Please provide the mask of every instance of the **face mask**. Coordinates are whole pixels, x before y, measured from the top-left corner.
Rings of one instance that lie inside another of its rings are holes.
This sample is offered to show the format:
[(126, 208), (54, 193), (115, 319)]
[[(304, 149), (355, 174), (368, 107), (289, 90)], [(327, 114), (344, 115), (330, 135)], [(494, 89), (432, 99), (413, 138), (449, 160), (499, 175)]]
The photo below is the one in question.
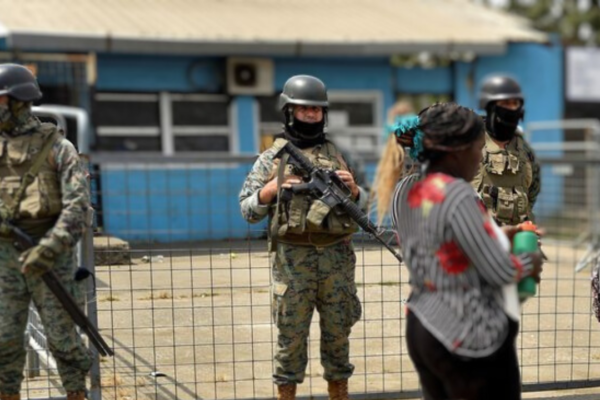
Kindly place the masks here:
[(316, 146), (325, 143), (325, 135), (323, 132), (324, 123), (322, 122), (312, 124), (299, 121), (294, 119), (294, 127), (287, 125), (284, 133), (284, 137), (292, 142), (296, 146), (302, 149)]
[(297, 133), (301, 138), (310, 140), (317, 138), (323, 134), (325, 124), (324, 119), (322, 121), (315, 123), (309, 123), (301, 121), (294, 117), (293, 122), (291, 129)]
[(309, 123), (301, 121), (292, 115), (291, 111), (287, 111), (286, 118), (285, 130), (284, 134), (286, 138), (294, 143), (297, 147), (304, 148), (313, 147), (325, 143), (325, 135), (324, 130), (326, 117), (324, 116), (322, 121), (315, 123)]
[(524, 117), (524, 111), (522, 107), (517, 110), (512, 110), (502, 107), (493, 104), (488, 111), (488, 118), (486, 118), (486, 128), (492, 137), (500, 141), (509, 141), (514, 137), (519, 121)]

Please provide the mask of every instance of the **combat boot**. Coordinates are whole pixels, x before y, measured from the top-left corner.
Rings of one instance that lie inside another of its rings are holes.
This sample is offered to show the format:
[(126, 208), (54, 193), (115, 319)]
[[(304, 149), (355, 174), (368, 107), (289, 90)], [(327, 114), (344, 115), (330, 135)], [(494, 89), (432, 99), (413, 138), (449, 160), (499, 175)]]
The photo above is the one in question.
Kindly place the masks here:
[(20, 394), (14, 394), (10, 395), (6, 394), (0, 394), (0, 400), (20, 400)]
[(348, 380), (328, 381), (328, 391), (330, 400), (349, 400), (348, 385)]
[(279, 385), (277, 386), (278, 390), (278, 393), (277, 400), (295, 400), (296, 398), (296, 388), (297, 388), (296, 384), (287, 384), (285, 385)]
[(85, 392), (83, 391), (79, 391), (75, 392), (67, 392), (67, 400), (85, 400)]

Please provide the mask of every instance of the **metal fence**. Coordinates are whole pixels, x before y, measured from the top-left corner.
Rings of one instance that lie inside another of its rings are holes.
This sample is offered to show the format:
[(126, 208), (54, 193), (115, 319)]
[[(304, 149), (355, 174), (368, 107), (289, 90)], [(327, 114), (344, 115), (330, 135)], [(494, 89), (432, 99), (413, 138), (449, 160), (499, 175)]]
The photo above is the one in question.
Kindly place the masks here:
[[(105, 399), (226, 399), (274, 398), (275, 388), (271, 381), (276, 333), (271, 320), (270, 259), (266, 251), (265, 224), (248, 225), (241, 219), (237, 196), (253, 160), (244, 157), (213, 160), (132, 158), (125, 160), (98, 155), (91, 160), (98, 164), (93, 185), (99, 227), (95, 243), (96, 301), (89, 302), (88, 311), (97, 316), (102, 335), (114, 346), (115, 358), (99, 358), (100, 385), (95, 393)], [(600, 386), (600, 332), (591, 311), (589, 269), (576, 274), (574, 268), (584, 256), (587, 244), (594, 246), (600, 215), (596, 174), (600, 171), (600, 151), (582, 156), (561, 148), (544, 149), (540, 144), (538, 154), (543, 162), (543, 189), (536, 211), (538, 223), (547, 229), (543, 248), (548, 257), (538, 295), (525, 304), (518, 343), (524, 388), (528, 391), (592, 386)], [(358, 261), (356, 276), (364, 317), (354, 326), (351, 338), (351, 362), (357, 367), (349, 385), (352, 398), (418, 398), (419, 383), (407, 353), (404, 335), (404, 302), (409, 292), (407, 273), (380, 245), (359, 234), (354, 238)], [(327, 397), (319, 357), (319, 328), (317, 313), (310, 331), (307, 376), (297, 393), (301, 397)], [(58, 396), (59, 380), (55, 376), (45, 382), (45, 397)], [(48, 379), (44, 370), (39, 378), (27, 379), (28, 395), (42, 386), (37, 380)], [(541, 127), (532, 135), (544, 134)], [(566, 129), (553, 126), (542, 129)]]

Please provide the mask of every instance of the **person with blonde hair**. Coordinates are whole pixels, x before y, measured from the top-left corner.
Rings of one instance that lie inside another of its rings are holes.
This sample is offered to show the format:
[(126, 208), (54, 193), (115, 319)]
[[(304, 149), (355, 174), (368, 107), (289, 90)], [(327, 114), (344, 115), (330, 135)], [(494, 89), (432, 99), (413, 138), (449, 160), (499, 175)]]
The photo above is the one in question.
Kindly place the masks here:
[(399, 100), (388, 111), (388, 118), (386, 128), (387, 139), (380, 160), (377, 167), (373, 184), (373, 189), (370, 193), (370, 203), (376, 205), (378, 224), (381, 224), (385, 216), (394, 186), (399, 180), (403, 174), (404, 152), (401, 145), (405, 146), (409, 143), (403, 143), (394, 135), (395, 126), (404, 118), (409, 118), (414, 116), (414, 110), (410, 102), (403, 100)]

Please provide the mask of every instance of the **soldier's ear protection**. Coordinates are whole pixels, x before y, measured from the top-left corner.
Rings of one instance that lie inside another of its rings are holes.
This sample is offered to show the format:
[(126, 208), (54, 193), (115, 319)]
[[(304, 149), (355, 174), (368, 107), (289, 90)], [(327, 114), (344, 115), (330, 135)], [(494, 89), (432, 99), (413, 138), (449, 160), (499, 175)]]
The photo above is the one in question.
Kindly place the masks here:
[(293, 126), (293, 109), (292, 105), (289, 104), (284, 107), (284, 114), (285, 124), (290, 127)]

